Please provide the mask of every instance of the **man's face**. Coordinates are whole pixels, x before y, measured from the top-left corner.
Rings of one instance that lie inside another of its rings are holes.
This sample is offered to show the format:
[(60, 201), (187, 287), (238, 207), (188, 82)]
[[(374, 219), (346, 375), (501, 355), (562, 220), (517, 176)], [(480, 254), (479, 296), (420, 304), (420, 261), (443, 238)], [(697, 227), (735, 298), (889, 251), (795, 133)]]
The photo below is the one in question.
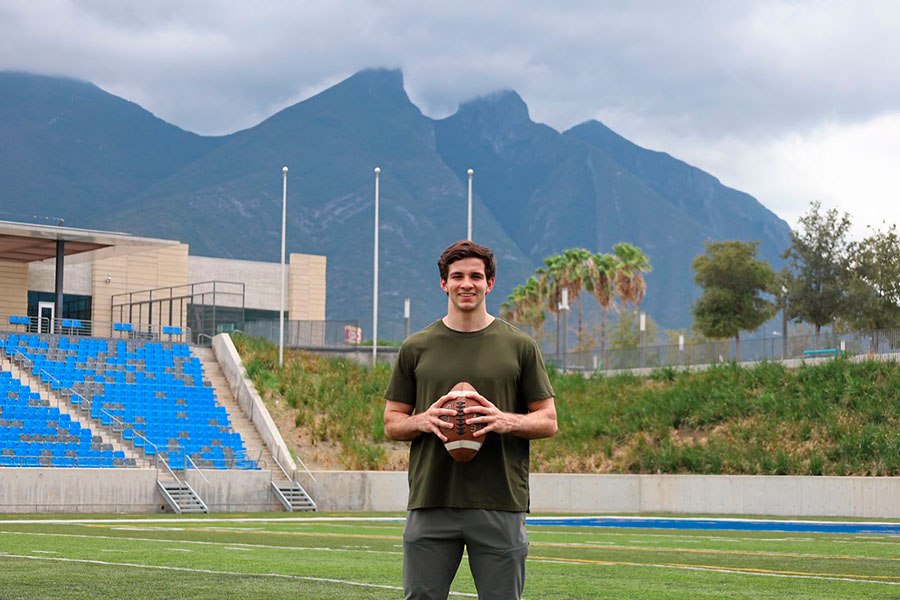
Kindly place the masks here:
[(486, 294), (490, 292), (494, 284), (494, 279), (487, 280), (485, 274), (485, 267), (482, 259), (471, 257), (456, 261), (448, 266), (447, 280), (441, 280), (441, 288), (448, 293), (449, 300), (456, 309), (467, 312), (476, 310), (483, 306)]

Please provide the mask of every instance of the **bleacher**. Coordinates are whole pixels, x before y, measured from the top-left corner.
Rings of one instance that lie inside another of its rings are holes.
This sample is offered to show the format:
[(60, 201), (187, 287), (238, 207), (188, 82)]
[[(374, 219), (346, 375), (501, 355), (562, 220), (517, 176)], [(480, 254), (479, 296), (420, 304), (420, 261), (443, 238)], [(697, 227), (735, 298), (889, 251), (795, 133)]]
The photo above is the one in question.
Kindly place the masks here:
[(8, 371), (0, 371), (0, 466), (55, 467), (136, 467), (134, 459), (126, 459), (123, 451), (114, 451), (111, 444), (103, 443), (103, 438), (74, 420), (67, 414), (63, 414), (46, 400), (41, 400), (40, 394), (23, 384)]
[[(256, 463), (248, 458), (240, 434), (232, 430), (229, 416), (225, 408), (217, 405), (214, 390), (204, 378), (202, 365), (186, 344), (132, 339), (108, 339), (74, 336), (20, 333), (0, 333), (0, 344), (11, 359), (29, 365), (32, 374), (91, 417), (91, 422), (108, 427), (120, 434), (123, 441), (148, 457), (158, 456), (173, 469), (185, 469), (190, 462), (192, 467), (221, 469), (257, 469)], [(67, 441), (65, 458), (73, 458), (77, 465), (60, 460), (49, 466), (82, 466), (81, 445), (70, 450)], [(113, 466), (126, 466), (112, 456)], [(7, 448), (0, 438), (0, 447)], [(33, 391), (27, 396), (33, 400)]]

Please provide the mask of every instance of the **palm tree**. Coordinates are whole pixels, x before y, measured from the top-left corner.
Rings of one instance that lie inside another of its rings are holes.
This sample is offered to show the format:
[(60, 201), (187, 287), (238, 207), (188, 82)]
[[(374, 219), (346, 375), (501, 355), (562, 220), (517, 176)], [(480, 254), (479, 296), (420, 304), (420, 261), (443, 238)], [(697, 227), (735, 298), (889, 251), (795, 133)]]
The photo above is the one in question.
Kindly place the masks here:
[(558, 307), (561, 300), (561, 295), (562, 283), (565, 279), (565, 265), (563, 256), (556, 254), (546, 257), (543, 262), (547, 270), (539, 269), (540, 275), (546, 282), (544, 287), (545, 295), (546, 308), (554, 317), (556, 321), (556, 355), (559, 356), (560, 352), (560, 321)]
[(620, 268), (620, 261), (614, 254), (593, 254), (589, 263), (590, 275), (588, 282), (589, 287), (601, 307), (601, 355), (604, 366), (606, 362), (606, 321), (607, 313), (610, 308), (615, 309), (615, 287), (614, 282), (616, 275)]
[(512, 295), (505, 302), (501, 302), (499, 306), (499, 314), (500, 318), (506, 321), (511, 322), (515, 322), (514, 315), (514, 304), (512, 301)]
[(518, 285), (511, 290), (506, 302), (501, 304), (501, 317), (512, 323), (520, 323), (523, 311), (525, 300), (525, 287), (522, 285)]
[(577, 331), (578, 347), (583, 349), (583, 325), (581, 301), (581, 293), (590, 277), (589, 262), (592, 256), (591, 251), (581, 248), (563, 250), (563, 260), (565, 267), (564, 286), (568, 291), (570, 300), (577, 303)]
[(506, 301), (500, 304), (500, 315), (502, 319), (520, 325), (529, 325), (537, 339), (541, 339), (543, 335), (542, 331), (545, 320), (544, 309), (544, 294), (541, 281), (536, 276), (530, 276), (525, 285), (517, 285), (511, 292)]
[(524, 319), (531, 325), (535, 339), (540, 341), (543, 337), (543, 325), (545, 321), (544, 306), (544, 300), (545, 296), (543, 288), (543, 282), (537, 277), (531, 275), (526, 282), (524, 289), (524, 297), (526, 318)]
[(646, 292), (646, 283), (642, 274), (652, 270), (648, 257), (644, 254), (640, 248), (628, 243), (621, 242), (613, 246), (613, 251), (620, 264), (615, 276), (614, 284), (616, 293), (623, 305), (630, 302), (635, 309), (641, 302)]

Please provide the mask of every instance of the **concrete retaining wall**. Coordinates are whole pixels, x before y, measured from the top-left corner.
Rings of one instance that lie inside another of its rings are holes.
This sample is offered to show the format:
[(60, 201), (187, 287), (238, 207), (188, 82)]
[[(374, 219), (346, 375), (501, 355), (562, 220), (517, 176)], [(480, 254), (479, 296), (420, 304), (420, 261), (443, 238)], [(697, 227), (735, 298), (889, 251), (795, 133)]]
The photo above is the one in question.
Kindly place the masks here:
[(202, 474), (196, 471), (188, 471), (186, 480), (207, 505), (211, 512), (244, 512), (281, 511), (283, 507), (270, 489), (271, 472), (267, 470), (253, 471), (223, 471), (203, 470)]
[[(834, 477), (653, 475), (531, 474), (532, 512), (615, 513), (658, 513), (768, 515), (804, 517), (838, 516), (868, 518), (900, 518), (900, 477)], [(407, 472), (316, 471), (317, 497), (321, 510), (344, 511), (362, 510), (381, 511), (405, 511), (408, 489)]]
[[(241, 409), (258, 430), (261, 437), (288, 475), (292, 477), (296, 468), (294, 461), (280, 433), (253, 384), (247, 376), (246, 371), (229, 335), (225, 333), (216, 335), (213, 339), (212, 346), (218, 362)], [(274, 469), (278, 469), (278, 465), (269, 465)]]
[[(900, 477), (819, 477), (648, 475), (531, 474), (532, 511), (564, 513), (652, 513), (766, 515), (808, 517), (900, 518)], [(152, 469), (93, 469), (0, 468), (0, 513), (161, 513), (164, 503), (156, 488), (156, 471)], [(408, 492), (407, 473), (401, 472), (317, 471), (314, 495), (322, 511), (405, 511)], [(282, 510), (269, 488), (270, 471), (203, 471), (208, 483), (195, 471), (188, 472), (187, 479), (213, 512), (245, 512)]]
[(159, 513), (164, 502), (156, 489), (156, 471), (152, 469), (75, 469), (53, 468), (1, 468), (0, 473), (0, 513)]
[[(54, 468), (0, 468), (0, 513), (159, 513), (168, 508), (157, 488), (156, 469), (76, 469)], [(208, 482), (196, 471), (188, 472), (186, 479), (207, 504), (212, 512), (278, 511), (283, 508), (270, 490), (271, 472), (267, 470), (253, 471), (225, 471), (203, 470)]]

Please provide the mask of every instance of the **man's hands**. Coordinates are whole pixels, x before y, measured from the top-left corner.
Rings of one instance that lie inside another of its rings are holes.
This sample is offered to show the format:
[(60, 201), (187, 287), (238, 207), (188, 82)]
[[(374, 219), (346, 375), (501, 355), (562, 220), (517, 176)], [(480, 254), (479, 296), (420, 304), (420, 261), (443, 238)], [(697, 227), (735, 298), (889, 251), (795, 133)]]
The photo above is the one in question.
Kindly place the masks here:
[(448, 440), (441, 430), (452, 428), (455, 424), (440, 419), (441, 416), (456, 416), (456, 410), (440, 408), (443, 403), (455, 397), (456, 393), (449, 393), (432, 404), (425, 412), (411, 415), (413, 409), (412, 405), (387, 400), (384, 417), (385, 425), (385, 432), (388, 438), (400, 441), (411, 441), (423, 433), (433, 432), (443, 443)]
[(466, 391), (459, 394), (477, 400), (481, 406), (472, 406), (462, 410), (467, 416), (466, 425), (479, 424), (484, 426), (474, 433), (474, 437), (481, 437), (492, 431), (502, 434), (515, 431), (517, 418), (521, 416), (513, 413), (506, 413), (502, 411), (495, 405), (475, 391)]
[[(548, 398), (532, 402), (527, 405), (529, 413), (523, 414), (503, 412), (498, 407), (475, 391), (460, 392), (475, 400), (481, 405), (465, 408), (464, 412), (468, 417), (465, 424), (481, 424), (485, 427), (474, 433), (475, 437), (482, 437), (491, 431), (501, 434), (508, 433), (529, 439), (552, 437), (558, 431), (554, 398)], [(442, 430), (452, 428), (455, 424), (440, 420), (441, 416), (456, 416), (456, 410), (440, 408), (446, 401), (459, 397), (459, 392), (451, 392), (439, 398), (425, 412), (412, 415), (413, 405), (387, 400), (384, 414), (385, 432), (388, 438), (399, 441), (410, 441), (418, 437), (423, 433), (433, 433), (444, 443), (447, 439)]]
[(500, 434), (509, 433), (528, 439), (539, 439), (553, 436), (557, 431), (557, 422), (554, 397), (531, 402), (527, 406), (529, 413), (525, 414), (504, 412), (488, 400), (476, 392), (468, 391), (463, 394), (478, 401), (482, 405), (464, 408), (464, 413), (471, 416), (466, 420), (466, 424), (481, 424), (485, 426), (474, 433), (474, 437), (481, 437), (492, 431)]

